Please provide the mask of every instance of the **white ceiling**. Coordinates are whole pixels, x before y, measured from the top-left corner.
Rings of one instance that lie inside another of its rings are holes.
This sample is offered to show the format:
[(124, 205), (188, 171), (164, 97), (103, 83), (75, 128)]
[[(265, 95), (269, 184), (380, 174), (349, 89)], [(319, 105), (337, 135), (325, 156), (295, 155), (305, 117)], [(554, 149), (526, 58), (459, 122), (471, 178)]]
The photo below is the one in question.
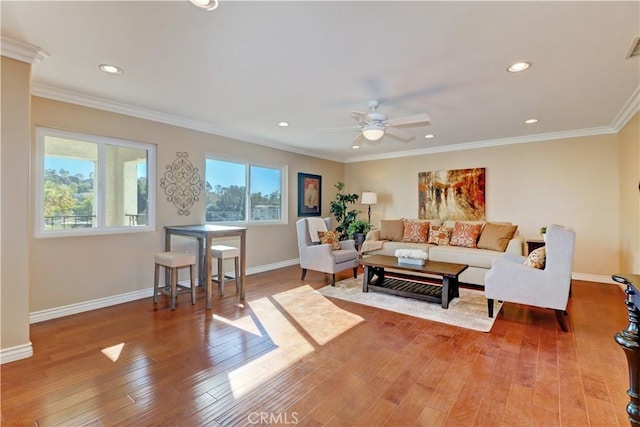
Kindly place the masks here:
[[(640, 32), (640, 1), (539, 2), (327, 1), (224, 1), (212, 12), (202, 11), (186, 1), (36, 1), (1, 1), (1, 35), (38, 46), (51, 55), (33, 66), (34, 94), (122, 112), (339, 161), (350, 161), (575, 135), (615, 132), (637, 107), (640, 82), (639, 57), (625, 58)], [(359, 151), (350, 148), (358, 130), (323, 133), (322, 129), (356, 125), (349, 112), (365, 111), (370, 100), (381, 100), (380, 111), (392, 118), (427, 112), (433, 121), (429, 127), (408, 128), (417, 137), (407, 144), (387, 137), (377, 144), (365, 143)], [(121, 76), (109, 76), (96, 68), (101, 63), (117, 64), (126, 70)], [(507, 66), (516, 61), (532, 61), (531, 69), (517, 74), (506, 73)], [(525, 126), (523, 120), (534, 117), (541, 122)], [(288, 129), (276, 126), (279, 121), (290, 122)], [(422, 138), (427, 132), (437, 135), (432, 140)]]

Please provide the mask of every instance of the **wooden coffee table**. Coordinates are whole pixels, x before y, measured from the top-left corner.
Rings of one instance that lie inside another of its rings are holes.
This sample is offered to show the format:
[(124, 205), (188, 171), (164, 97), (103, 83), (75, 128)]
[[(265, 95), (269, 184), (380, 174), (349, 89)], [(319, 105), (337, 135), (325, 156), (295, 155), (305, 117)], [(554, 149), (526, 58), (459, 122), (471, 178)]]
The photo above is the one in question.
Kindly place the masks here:
[[(455, 297), (459, 297), (458, 278), (459, 274), (469, 267), (467, 265), (433, 261), (426, 261), (424, 265), (416, 265), (399, 263), (396, 257), (381, 255), (363, 256), (359, 262), (364, 267), (363, 292), (376, 291), (433, 302), (440, 303), (443, 309), (447, 309), (450, 301)], [(394, 277), (385, 277), (385, 269), (392, 269), (401, 271), (404, 273), (394, 273)], [(423, 273), (442, 277), (441, 280), (422, 277), (412, 273)], [(429, 283), (420, 282), (415, 280), (429, 281)]]

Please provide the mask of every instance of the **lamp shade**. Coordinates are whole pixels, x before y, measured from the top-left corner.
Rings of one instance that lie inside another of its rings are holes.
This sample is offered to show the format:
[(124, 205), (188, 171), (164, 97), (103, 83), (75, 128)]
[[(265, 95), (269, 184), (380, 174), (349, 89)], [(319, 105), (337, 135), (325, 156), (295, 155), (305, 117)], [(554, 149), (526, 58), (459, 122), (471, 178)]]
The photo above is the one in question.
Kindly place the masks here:
[(361, 198), (361, 203), (369, 205), (378, 203), (377, 202), (377, 194), (374, 192), (363, 192)]

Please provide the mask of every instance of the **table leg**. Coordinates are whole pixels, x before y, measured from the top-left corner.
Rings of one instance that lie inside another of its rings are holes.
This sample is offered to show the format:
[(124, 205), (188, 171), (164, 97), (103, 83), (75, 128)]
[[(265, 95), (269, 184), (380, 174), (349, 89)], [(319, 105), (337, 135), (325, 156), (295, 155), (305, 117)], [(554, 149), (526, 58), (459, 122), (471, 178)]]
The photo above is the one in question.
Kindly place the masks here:
[(208, 234), (205, 240), (204, 257), (205, 282), (206, 286), (205, 291), (206, 309), (211, 309), (212, 282), (212, 269), (211, 256), (212, 238)]
[(369, 268), (371, 268), (367, 265), (365, 265), (363, 271), (363, 292), (368, 292), (369, 278)]
[(442, 280), (442, 300), (441, 305), (443, 309), (448, 309), (449, 301), (450, 291), (452, 284), (453, 283), (450, 283), (452, 279), (448, 277), (444, 276)]
[(244, 302), (245, 296), (245, 288), (246, 266), (246, 232), (242, 230), (240, 237), (241, 258), (240, 261), (240, 300)]

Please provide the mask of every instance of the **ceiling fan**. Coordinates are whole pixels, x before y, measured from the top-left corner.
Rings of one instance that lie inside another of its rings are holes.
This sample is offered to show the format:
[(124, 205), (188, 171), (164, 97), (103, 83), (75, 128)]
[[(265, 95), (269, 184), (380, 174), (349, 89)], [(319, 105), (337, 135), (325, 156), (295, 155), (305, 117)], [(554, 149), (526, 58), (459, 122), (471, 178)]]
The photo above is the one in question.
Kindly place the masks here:
[(380, 104), (378, 100), (373, 100), (368, 103), (369, 112), (359, 112), (353, 111), (350, 116), (358, 122), (357, 128), (362, 132), (352, 141), (353, 148), (358, 148), (363, 140), (367, 140), (371, 142), (380, 141), (384, 135), (388, 135), (404, 142), (408, 142), (416, 136), (404, 130), (397, 128), (401, 126), (407, 126), (430, 125), (430, 116), (425, 113), (398, 118), (390, 119), (384, 114), (376, 111)]

